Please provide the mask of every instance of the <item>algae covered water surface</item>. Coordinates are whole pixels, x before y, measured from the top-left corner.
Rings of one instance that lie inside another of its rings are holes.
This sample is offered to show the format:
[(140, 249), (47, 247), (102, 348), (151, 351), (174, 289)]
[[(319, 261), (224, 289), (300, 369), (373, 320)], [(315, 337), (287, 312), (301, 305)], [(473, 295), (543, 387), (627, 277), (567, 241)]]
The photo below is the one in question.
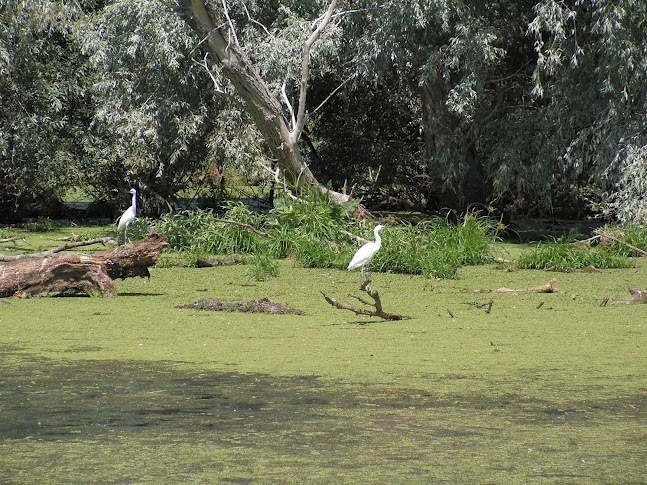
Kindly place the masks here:
[[(639, 305), (600, 306), (601, 300), (626, 298), (628, 286), (646, 288), (641, 260), (634, 269), (588, 274), (510, 271), (494, 266), (462, 268), (454, 280), (433, 281), (404, 275), (373, 274), (373, 288), (379, 290), (386, 310), (412, 316), (411, 321), (385, 322), (334, 309), (324, 301), (321, 291), (348, 302), (359, 286), (359, 273), (299, 268), (285, 260), (278, 277), (260, 283), (246, 278), (246, 267), (152, 269), (150, 280), (119, 280), (116, 298), (60, 298), (10, 299), (0, 306), (0, 483), (436, 483), (644, 483), (647, 479), (647, 306)], [(304, 311), (306, 315), (264, 315), (177, 308), (205, 297), (237, 302), (265, 298)], [(554, 276), (559, 293), (496, 293), (496, 287), (527, 288), (545, 283)]]

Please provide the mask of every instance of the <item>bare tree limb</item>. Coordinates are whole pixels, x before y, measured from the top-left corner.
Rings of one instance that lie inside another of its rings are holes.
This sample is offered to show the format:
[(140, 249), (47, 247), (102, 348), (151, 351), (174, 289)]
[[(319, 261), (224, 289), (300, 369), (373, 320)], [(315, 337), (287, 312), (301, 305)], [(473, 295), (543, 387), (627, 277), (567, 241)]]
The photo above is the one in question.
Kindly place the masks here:
[(199, 62), (194, 59), (193, 60), (194, 63), (204, 68), (210, 77), (214, 85), (214, 89), (216, 94), (227, 99), (232, 102), (242, 111), (246, 111), (246, 108), (244, 104), (240, 102), (240, 100), (223, 89), (223, 88), (218, 80), (214, 75), (212, 70), (209, 66), (207, 60), (210, 53), (207, 52), (204, 57), (202, 62)]
[(95, 238), (90, 240), (68, 243), (62, 246), (43, 252), (31, 254), (23, 254), (11, 256), (0, 254), (0, 261), (5, 262), (34, 257), (37, 258), (43, 258), (48, 257), (60, 252), (70, 249), (99, 243), (104, 245), (107, 243), (117, 243), (112, 237), (105, 237), (103, 238)]
[(363, 245), (370, 241), (359, 236), (353, 234), (349, 232), (342, 229), (341, 228), (340, 232), (356, 240), (362, 245)]
[(259, 165), (273, 176), (275, 182), (279, 185), (284, 189), (284, 193), (291, 199), (296, 201), (300, 199), (294, 195), (290, 192), (288, 187), (286, 183), (280, 180), (279, 175), (279, 168), (272, 170), (271, 168), (259, 161)]
[(354, 77), (355, 76), (350, 76), (345, 80), (330, 93), (314, 110), (310, 113), (311, 115), (315, 113), (327, 103), (344, 85)]
[(329, 304), (336, 308), (351, 311), (358, 315), (375, 316), (379, 317), (385, 320), (403, 320), (412, 318), (407, 316), (384, 311), (378, 291), (370, 289), (370, 275), (367, 275), (360, 287), (360, 290), (365, 292), (370, 296), (373, 301), (373, 303), (367, 301), (357, 296), (352, 296), (365, 305), (375, 308), (371, 310), (354, 306), (346, 303), (340, 302), (333, 297), (331, 297), (322, 292), (322, 295)]
[(0, 240), (0, 243), (14, 242), (18, 240), (25, 240), (25, 237), (13, 237), (9, 238)]
[(239, 44), (233, 24), (229, 15), (226, 0), (222, 0), (222, 3), (224, 14), (227, 20), (227, 22), (229, 26), (229, 44), (227, 48), (228, 49), (231, 44), (231, 41), (232, 35), (235, 42), (235, 45), (239, 46)]
[(213, 218), (212, 217), (208, 219), (215, 222), (230, 224), (245, 228), (254, 233), (260, 236), (272, 239), (274, 237), (267, 233), (261, 231), (248, 224), (232, 220), (227, 219)]
[(242, 5), (246, 13), (247, 17), (250, 22), (259, 26), (263, 29), (265, 33), (270, 39), (274, 39), (274, 36), (270, 34), (270, 33), (266, 27), (261, 23), (252, 18), (250, 15), (246, 5), (243, 1)]
[(305, 122), (305, 114), (307, 91), (307, 86), (309, 71), (310, 50), (312, 46), (320, 36), (323, 31), (330, 20), (334, 10), (339, 0), (332, 0), (326, 13), (315, 30), (307, 40), (304, 45), (301, 75), (299, 103), (297, 113), (297, 118), (296, 128), (291, 132), (292, 142), (296, 143), (303, 129)]
[(296, 130), (297, 124), (296, 122), (294, 110), (292, 105), (290, 102), (288, 97), (286, 93), (286, 82), (284, 81), (282, 85), (282, 87), (281, 91), (282, 97), (285, 103), (288, 108), (290, 114), (292, 130)]
[(596, 240), (601, 240), (603, 243), (605, 240), (609, 240), (624, 246), (644, 256), (647, 256), (647, 252), (629, 244), (610, 235), (606, 234), (598, 234), (587, 239), (580, 241), (575, 242), (580, 243), (588, 244)]

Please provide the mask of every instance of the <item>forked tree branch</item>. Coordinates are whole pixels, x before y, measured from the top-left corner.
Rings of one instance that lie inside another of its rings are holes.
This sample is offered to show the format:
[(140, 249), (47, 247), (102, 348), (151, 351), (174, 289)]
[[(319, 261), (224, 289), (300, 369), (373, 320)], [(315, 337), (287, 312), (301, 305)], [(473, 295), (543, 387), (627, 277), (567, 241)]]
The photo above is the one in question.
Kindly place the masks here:
[(310, 49), (317, 40), (329, 22), (339, 0), (332, 0), (325, 15), (319, 23), (314, 31), (304, 44), (304, 48), (302, 64), (299, 102), (296, 120), (296, 126), (291, 135), (293, 143), (296, 143), (303, 129), (305, 122), (305, 110), (306, 104), (307, 86), (309, 71)]
[(324, 299), (331, 305), (336, 308), (351, 311), (358, 315), (375, 316), (379, 317), (385, 320), (404, 320), (412, 318), (405, 315), (397, 314), (384, 311), (378, 291), (370, 289), (369, 283), (371, 282), (370, 275), (367, 275), (360, 287), (360, 290), (365, 292), (373, 301), (373, 303), (363, 299), (361, 297), (350, 295), (364, 305), (375, 308), (373, 310), (357, 307), (346, 303), (340, 302), (333, 297), (331, 297), (322, 292)]

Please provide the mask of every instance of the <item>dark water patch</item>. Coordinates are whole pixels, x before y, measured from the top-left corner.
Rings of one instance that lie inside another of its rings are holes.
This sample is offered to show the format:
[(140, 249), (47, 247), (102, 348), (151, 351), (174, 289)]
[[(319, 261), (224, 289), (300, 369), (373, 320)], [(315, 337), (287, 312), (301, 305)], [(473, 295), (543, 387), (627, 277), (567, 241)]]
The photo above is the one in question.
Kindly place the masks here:
[[(512, 393), (449, 395), (436, 393), (446, 379), (454, 381), (459, 375), (428, 377), (421, 381), (422, 390), (364, 383), (330, 382), (318, 376), (276, 376), (230, 372), (212, 372), (171, 362), (77, 360), (73, 361), (52, 361), (22, 353), (11, 354), (0, 370), (0, 444), (12, 442), (11, 449), (36, 443), (53, 446), (101, 443), (115, 454), (114, 462), (104, 466), (123, 466), (124, 439), (132, 449), (151, 450), (147, 466), (157, 467), (158, 483), (178, 483), (196, 473), (218, 473), (218, 483), (264, 483), (292, 481), (307, 482), (323, 470), (332, 474), (318, 483), (341, 483), (351, 476), (358, 479), (371, 470), (386, 481), (424, 482), (473, 477), (475, 463), (501, 480), (522, 474), (526, 479), (596, 479), (609, 459), (626, 459), (635, 466), (644, 447), (647, 406), (646, 395), (620, 396), (613, 399), (595, 399), (596, 392), (573, 388), (573, 400), (534, 399)], [(206, 455), (206, 464), (189, 469), (163, 464), (184, 460), (193, 464), (195, 449)], [(62, 457), (56, 453), (39, 460), (55, 468)], [(111, 483), (139, 482), (135, 477), (117, 474)], [(20, 469), (23, 456), (16, 454), (7, 470)], [(73, 453), (65, 460), (82, 460)], [(9, 477), (0, 470), (0, 482)]]

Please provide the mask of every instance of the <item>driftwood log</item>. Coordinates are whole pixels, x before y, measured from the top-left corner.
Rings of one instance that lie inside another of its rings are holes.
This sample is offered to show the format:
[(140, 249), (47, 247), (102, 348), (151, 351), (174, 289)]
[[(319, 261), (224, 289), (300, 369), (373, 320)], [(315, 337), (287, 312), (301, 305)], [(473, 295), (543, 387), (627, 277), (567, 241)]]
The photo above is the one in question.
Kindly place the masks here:
[(629, 287), (629, 291), (632, 297), (622, 300), (611, 301), (611, 304), (616, 305), (622, 304), (643, 303), (647, 303), (647, 290), (637, 290)]
[(547, 293), (560, 292), (561, 290), (554, 288), (555, 278), (552, 278), (547, 284), (531, 288), (517, 289), (512, 289), (504, 287), (498, 288), (496, 291), (500, 293), (530, 293), (534, 292), (543, 293)]
[(132, 244), (121, 246), (94, 254), (78, 253), (58, 253), (42, 257), (34, 257), (19, 259), (0, 266), (0, 297), (12, 296), (27, 297), (38, 295), (61, 295), (98, 294), (111, 297), (117, 293), (113, 280), (117, 278), (142, 277), (151, 277), (147, 267), (152, 266), (168, 243), (166, 237), (156, 233), (150, 233), (147, 238)]
[(340, 302), (333, 297), (331, 297), (322, 292), (324, 299), (335, 308), (347, 310), (351, 311), (358, 315), (375, 316), (382, 318), (385, 320), (401, 320), (410, 319), (410, 317), (403, 315), (387, 312), (383, 310), (381, 300), (378, 291), (370, 289), (369, 283), (371, 282), (370, 275), (367, 274), (359, 289), (367, 294), (374, 300), (371, 302), (367, 301), (358, 296), (350, 295), (363, 304), (375, 308), (372, 310), (357, 307), (346, 303)]

